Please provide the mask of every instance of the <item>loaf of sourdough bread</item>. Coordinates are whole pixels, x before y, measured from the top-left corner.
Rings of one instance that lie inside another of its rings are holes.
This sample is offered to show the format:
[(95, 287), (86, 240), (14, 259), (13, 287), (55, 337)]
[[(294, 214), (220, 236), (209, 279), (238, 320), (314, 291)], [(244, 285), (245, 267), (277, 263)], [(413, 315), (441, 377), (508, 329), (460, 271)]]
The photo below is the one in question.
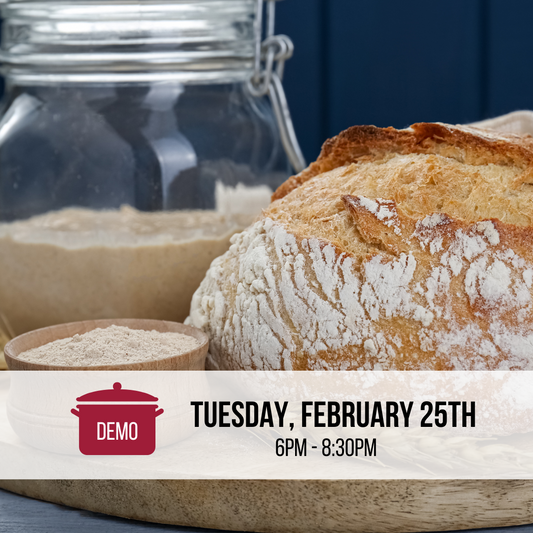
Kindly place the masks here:
[(405, 130), (367, 126), (351, 128), (325, 143), (319, 159), (299, 175), (292, 177), (277, 190), (270, 205), (255, 224), (234, 237), (229, 251), (215, 260), (193, 298), (189, 321), (210, 335), (209, 367), (218, 369), (449, 370), (533, 369), (533, 138), (442, 124), (418, 123)]

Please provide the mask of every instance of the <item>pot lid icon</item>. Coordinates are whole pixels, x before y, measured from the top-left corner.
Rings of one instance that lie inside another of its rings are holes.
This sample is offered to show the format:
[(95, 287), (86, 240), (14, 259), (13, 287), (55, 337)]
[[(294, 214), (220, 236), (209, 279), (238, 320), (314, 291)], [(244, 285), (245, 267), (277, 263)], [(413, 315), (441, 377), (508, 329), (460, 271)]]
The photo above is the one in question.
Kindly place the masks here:
[(77, 398), (76, 401), (81, 402), (153, 402), (158, 401), (158, 398), (146, 393), (134, 390), (126, 389), (122, 389), (121, 383), (117, 382), (113, 384), (113, 389), (107, 389), (91, 392)]

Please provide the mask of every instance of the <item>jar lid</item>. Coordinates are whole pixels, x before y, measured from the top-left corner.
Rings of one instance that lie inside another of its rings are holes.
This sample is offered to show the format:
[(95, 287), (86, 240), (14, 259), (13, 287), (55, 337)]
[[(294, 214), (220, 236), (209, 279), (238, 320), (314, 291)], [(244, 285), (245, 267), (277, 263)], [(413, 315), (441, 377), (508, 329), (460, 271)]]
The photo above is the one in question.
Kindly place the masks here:
[(143, 392), (126, 389), (122, 389), (121, 383), (117, 382), (113, 384), (113, 389), (106, 389), (89, 393), (77, 398), (77, 402), (151, 402), (158, 401), (158, 398)]
[(157, 0), (146, 2), (135, 0), (81, 0), (74, 2), (62, 0), (0, 0), (3, 23), (0, 59), (4, 64), (3, 70), (22, 83), (35, 83), (41, 78), (49, 83), (61, 81), (88, 82), (178, 81), (182, 83), (214, 83), (224, 81), (243, 81), (249, 79), (253, 70), (256, 0)]

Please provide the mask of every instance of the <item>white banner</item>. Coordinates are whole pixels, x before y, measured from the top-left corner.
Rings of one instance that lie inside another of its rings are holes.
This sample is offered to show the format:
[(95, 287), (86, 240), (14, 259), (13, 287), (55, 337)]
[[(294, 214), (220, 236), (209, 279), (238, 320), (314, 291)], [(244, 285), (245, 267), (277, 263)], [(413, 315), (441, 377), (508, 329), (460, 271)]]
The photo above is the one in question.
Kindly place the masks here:
[(109, 372), (93, 371), (43, 372), (20, 371), (0, 373), (0, 479), (457, 479), (533, 479), (533, 372)]

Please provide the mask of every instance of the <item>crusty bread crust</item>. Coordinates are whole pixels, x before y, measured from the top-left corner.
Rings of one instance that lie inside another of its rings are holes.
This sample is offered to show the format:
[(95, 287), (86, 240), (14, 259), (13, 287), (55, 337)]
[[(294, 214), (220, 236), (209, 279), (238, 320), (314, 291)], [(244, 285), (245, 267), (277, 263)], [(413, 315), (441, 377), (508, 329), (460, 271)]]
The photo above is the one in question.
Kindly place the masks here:
[(533, 139), (441, 124), (416, 124), (407, 130), (381, 129), (370, 126), (351, 128), (325, 144), (319, 160), (298, 176), (289, 179), (258, 222), (234, 238), (230, 251), (215, 260), (192, 301), (190, 321), (210, 334), (210, 366), (223, 369), (346, 370), (533, 370), (533, 186)]
[(439, 123), (415, 123), (409, 129), (399, 130), (392, 128), (380, 128), (373, 126), (354, 126), (344, 131), (337, 136), (326, 141), (317, 160), (299, 174), (291, 177), (276, 190), (272, 197), (273, 201), (281, 198), (313, 177), (336, 168), (363, 161), (378, 160), (391, 153), (402, 154), (432, 154), (452, 157), (467, 164), (481, 165), (486, 164), (515, 165), (526, 171), (523, 176), (524, 182), (531, 182), (533, 174), (533, 138), (529, 136), (520, 136), (512, 134), (503, 134), (471, 127), (455, 126)]

